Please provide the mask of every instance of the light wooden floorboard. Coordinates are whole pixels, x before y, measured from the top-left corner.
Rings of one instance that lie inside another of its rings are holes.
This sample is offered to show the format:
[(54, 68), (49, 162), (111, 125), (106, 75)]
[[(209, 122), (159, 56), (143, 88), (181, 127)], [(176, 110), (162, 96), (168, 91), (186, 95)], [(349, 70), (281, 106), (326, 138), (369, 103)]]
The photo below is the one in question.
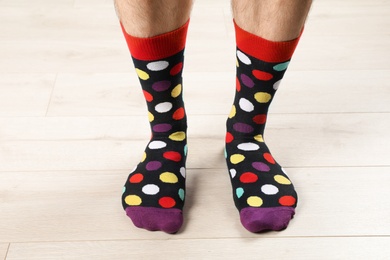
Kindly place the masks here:
[(145, 103), (111, 0), (0, 0), (0, 178), (0, 259), (275, 259), (388, 259), (390, 236), (390, 190), (388, 186), (390, 182), (390, 62), (390, 0), (315, 0), (300, 43), (271, 108), (267, 124), (266, 140), (277, 160), (285, 167), (299, 194), (297, 213), (286, 231), (251, 234), (242, 227), (232, 199), (230, 183), (223, 155), (225, 121), (233, 100), (235, 75), (235, 45), (231, 12), (228, 0), (196, 0), (188, 33), (184, 79), (184, 92), (189, 123), (189, 152), (185, 224), (178, 234), (170, 235), (136, 229), (125, 215), (120, 202), (122, 186), (129, 172), (139, 160), (149, 137)]
[(44, 259), (95, 259), (99, 260), (124, 259), (220, 259), (267, 259), (284, 260), (319, 259), (323, 260), (336, 259), (342, 260), (349, 259), (370, 259), (383, 260), (388, 259), (390, 252), (388, 245), (390, 241), (389, 237), (343, 238), (328, 237), (330, 238), (285, 238), (265, 239), (261, 238), (249, 239), (237, 239), (171, 240), (157, 241), (153, 240), (135, 241), (104, 241), (49, 243), (40, 243), (12, 244), (7, 260)]

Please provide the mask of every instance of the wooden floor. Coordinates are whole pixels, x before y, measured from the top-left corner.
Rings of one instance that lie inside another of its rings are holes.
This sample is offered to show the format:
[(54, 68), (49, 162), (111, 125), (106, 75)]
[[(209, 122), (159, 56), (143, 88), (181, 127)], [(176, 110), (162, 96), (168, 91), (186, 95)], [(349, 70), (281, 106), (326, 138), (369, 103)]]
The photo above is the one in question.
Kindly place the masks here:
[(256, 234), (249, 233), (241, 226), (231, 195), (230, 183), (223, 156), (224, 126), (234, 96), (235, 47), (229, 0), (197, 0), (193, 12), (186, 53), (185, 96), (189, 119), (188, 193), (185, 211), (185, 225), (176, 236), (136, 229), (125, 215), (120, 202), (122, 187), (129, 172), (139, 160), (149, 136), (146, 108), (134, 70), (110, 0), (0, 0), (0, 259), (15, 260), (48, 259), (390, 259), (390, 0), (316, 0), (314, 4), (302, 39), (271, 109), (266, 136), (268, 145), (279, 162), (286, 168), (300, 195), (296, 216), (285, 231)]

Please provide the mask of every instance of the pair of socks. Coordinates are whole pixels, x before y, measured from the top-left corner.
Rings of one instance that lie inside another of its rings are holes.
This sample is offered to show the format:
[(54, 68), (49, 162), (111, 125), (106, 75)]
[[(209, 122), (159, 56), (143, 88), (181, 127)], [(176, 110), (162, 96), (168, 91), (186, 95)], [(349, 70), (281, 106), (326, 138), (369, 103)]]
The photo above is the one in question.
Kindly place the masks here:
[[(239, 212), (241, 222), (245, 228), (252, 232), (260, 232), (266, 230), (283, 230), (294, 215), (297, 202), (297, 195), (291, 182), (280, 165), (274, 159), (264, 141), (263, 135), (269, 106), (288, 66), (299, 39), (285, 42), (272, 42), (247, 32), (235, 24), (236, 40), (237, 71), (235, 99), (226, 123), (227, 130), (226, 135), (225, 155), (232, 186), (233, 200)], [(184, 52), (188, 22), (177, 30), (150, 38), (139, 38), (131, 36), (122, 27), (147, 104), (148, 114), (152, 135), (140, 162), (130, 174), (124, 186), (122, 198), (123, 207), (135, 226), (153, 231), (159, 230), (169, 233), (176, 233), (183, 224), (182, 212), (185, 200), (185, 184), (186, 170), (185, 165), (187, 153), (186, 132), (187, 127), (185, 109), (183, 99), (182, 73), (184, 61)]]

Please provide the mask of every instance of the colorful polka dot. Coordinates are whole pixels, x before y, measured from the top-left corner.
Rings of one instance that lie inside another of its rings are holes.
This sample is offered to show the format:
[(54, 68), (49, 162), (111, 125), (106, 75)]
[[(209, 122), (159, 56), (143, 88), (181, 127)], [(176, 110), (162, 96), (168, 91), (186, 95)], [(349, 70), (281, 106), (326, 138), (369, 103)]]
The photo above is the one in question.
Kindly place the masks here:
[(184, 118), (185, 116), (185, 111), (183, 107), (179, 108), (173, 113), (172, 118), (175, 120), (180, 120)]
[(263, 136), (260, 134), (255, 136), (254, 135), (254, 139), (259, 142), (264, 142)]
[(233, 154), (230, 158), (231, 163), (233, 164), (237, 164), (243, 161), (246, 158), (243, 155), (239, 154)]
[(154, 115), (152, 113), (148, 112), (148, 118), (149, 122), (153, 122), (154, 120)]
[(178, 97), (181, 93), (182, 91), (182, 85), (180, 84), (179, 83), (176, 87), (175, 86), (171, 92), (171, 96), (174, 98)]
[(258, 176), (255, 174), (251, 172), (247, 172), (243, 173), (240, 177), (240, 182), (245, 183), (253, 183), (257, 181), (258, 180)]
[(147, 184), (149, 185), (145, 185), (142, 189), (142, 192), (148, 195), (156, 195), (160, 190), (160, 189), (157, 185), (151, 184)]
[(169, 152), (164, 152), (163, 155), (164, 158), (172, 161), (179, 162), (180, 162), (182, 158), (181, 154), (175, 151), (167, 151)]
[(144, 162), (147, 157), (147, 154), (144, 152), (141, 159), (141, 162)]
[(233, 125), (233, 129), (238, 132), (245, 133), (250, 133), (254, 131), (254, 129), (251, 125), (243, 123), (236, 123)]
[(232, 179), (233, 178), (236, 176), (237, 172), (235, 169), (230, 169), (229, 171)]
[(236, 76), (236, 88), (237, 92), (240, 92), (241, 90), (241, 85), (238, 78)]
[(225, 138), (226, 143), (229, 143), (233, 141), (234, 139), (233, 135), (229, 132), (227, 132)]
[(233, 105), (230, 112), (229, 117), (229, 118), (233, 118), (235, 116), (236, 112), (236, 107)]
[(247, 204), (252, 207), (259, 207), (263, 204), (263, 200), (259, 197), (257, 196), (250, 196), (247, 200)]
[(161, 141), (153, 141), (149, 143), (148, 147), (151, 149), (160, 149), (165, 147), (168, 145), (165, 142)]
[(263, 172), (267, 172), (270, 171), (270, 167), (266, 164), (262, 162), (253, 162), (252, 165), (252, 167), (259, 171)]
[(185, 177), (186, 179), (186, 171), (185, 167), (181, 167), (180, 169), (180, 173), (184, 179)]
[(251, 78), (244, 74), (241, 74), (240, 78), (241, 78), (242, 83), (247, 87), (249, 88), (253, 88), (255, 84)]
[(244, 98), (241, 98), (239, 101), (239, 105), (242, 110), (246, 112), (252, 112), (254, 109), (254, 105), (248, 100)]
[(143, 93), (145, 98), (147, 102), (152, 102), (153, 100), (153, 96), (148, 92), (144, 90)]
[(242, 143), (238, 145), (237, 148), (244, 151), (255, 151), (261, 148), (260, 147), (260, 146), (254, 143)]
[(249, 57), (239, 50), (237, 50), (237, 58), (243, 63), (247, 65), (250, 65), (251, 63), (251, 59), (250, 61)]
[(142, 199), (139, 196), (135, 195), (129, 195), (125, 197), (125, 203), (130, 206), (137, 206), (141, 204), (142, 203)]
[(184, 155), (187, 156), (188, 151), (188, 147), (187, 143), (184, 147)]
[(186, 137), (186, 136), (185, 132), (181, 131), (173, 133), (169, 136), (169, 140), (170, 139), (174, 141), (183, 141)]
[(183, 67), (183, 63), (181, 62), (177, 64), (170, 70), (170, 75), (173, 76), (177, 75), (182, 69)]
[(258, 80), (267, 81), (273, 78), (273, 75), (270, 73), (263, 71), (257, 70), (253, 70), (252, 73)]
[(147, 68), (152, 71), (161, 71), (165, 69), (169, 66), (169, 62), (165, 61), (154, 61), (156, 62), (151, 62), (147, 64)]
[(254, 95), (255, 100), (260, 103), (267, 103), (271, 100), (272, 96), (268, 93), (264, 92), (259, 92)]
[(143, 181), (144, 177), (141, 173), (137, 173), (133, 175), (129, 178), (129, 182), (132, 183), (139, 183)]
[(161, 176), (159, 177), (162, 182), (167, 183), (171, 183), (173, 184), (178, 182), (178, 177), (173, 173), (169, 172), (165, 172), (159, 175)]
[(270, 184), (266, 184), (262, 186), (261, 189), (262, 192), (267, 195), (274, 195), (278, 193), (279, 191), (279, 189), (275, 186)]
[(160, 103), (155, 106), (155, 110), (159, 113), (165, 113), (171, 110), (173, 106), (172, 103), (168, 102), (164, 102)]
[(292, 196), (284, 196), (279, 199), (279, 203), (283, 206), (293, 206), (296, 202), (296, 198), (295, 198)]
[(152, 87), (154, 91), (161, 92), (165, 91), (170, 88), (171, 84), (171, 82), (166, 80), (162, 81), (160, 81), (153, 83)]
[(244, 193), (244, 189), (240, 187), (236, 189), (236, 194), (237, 198), (241, 198)]
[(150, 171), (154, 171), (160, 169), (162, 165), (162, 163), (158, 161), (151, 161), (147, 163), (145, 167), (146, 169), (146, 170)]
[(145, 80), (149, 79), (150, 75), (149, 77), (149, 74), (144, 71), (141, 70), (137, 68), (135, 69), (136, 71), (136, 73), (141, 80)]
[(263, 156), (266, 161), (272, 164), (275, 164), (276, 163), (273, 157), (270, 153), (264, 153)]
[(281, 80), (278, 81), (273, 84), (273, 88), (274, 90), (278, 90), (279, 86), (281, 82)]
[(267, 115), (265, 114), (261, 114), (254, 116), (252, 119), (254, 123), (261, 125), (261, 124), (265, 124), (267, 119)]
[(281, 63), (274, 66), (273, 69), (277, 71), (283, 71), (287, 69), (290, 62), (288, 60), (287, 62)]
[(275, 175), (274, 178), (275, 181), (280, 184), (286, 185), (290, 185), (291, 183), (291, 181), (285, 177), (281, 175)]
[(176, 204), (175, 200), (173, 198), (169, 197), (163, 197), (159, 199), (159, 205), (164, 208), (171, 208), (175, 206)]
[(178, 193), (179, 197), (183, 202), (184, 200), (185, 196), (185, 192), (184, 189), (179, 189)]
[(172, 125), (168, 124), (164, 124), (166, 123), (162, 124), (157, 124), (152, 127), (152, 130), (155, 132), (162, 133), (167, 132), (172, 129)]

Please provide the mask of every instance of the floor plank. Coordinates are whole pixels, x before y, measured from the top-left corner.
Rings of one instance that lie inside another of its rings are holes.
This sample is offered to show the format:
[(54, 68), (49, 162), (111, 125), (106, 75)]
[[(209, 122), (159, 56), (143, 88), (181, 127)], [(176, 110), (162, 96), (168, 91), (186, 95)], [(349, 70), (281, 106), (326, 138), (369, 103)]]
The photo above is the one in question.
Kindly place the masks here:
[(4, 260), (6, 259), (7, 251), (8, 253), (9, 244), (5, 243), (0, 243), (0, 259), (4, 259)]
[[(326, 238), (290, 238), (262, 239), (226, 239), (184, 240), (173, 240), (155, 241), (151, 240), (141, 241), (113, 241), (46, 243), (32, 243), (12, 244), (7, 260), (42, 259), (111, 259), (176, 259), (275, 259), (279, 260), (288, 259), (355, 259), (386, 259), (390, 253), (388, 245), (390, 238), (386, 237), (375, 237), (363, 238), (347, 237), (339, 238), (330, 237)], [(226, 244), (231, 245), (226, 248)]]
[[(389, 167), (347, 167), (337, 168), (326, 167), (322, 168), (287, 168), (287, 172), (294, 183), (299, 194), (299, 203), (296, 216), (291, 222), (289, 228), (282, 232), (271, 232), (259, 235), (250, 233), (241, 226), (238, 215), (233, 203), (227, 170), (195, 169), (188, 171), (186, 208), (185, 209), (185, 225), (177, 235), (168, 237), (175, 239), (183, 239), (192, 238), (205, 239), (209, 238), (272, 237), (357, 236), (390, 236), (390, 224), (387, 220), (390, 211), (388, 182), (390, 183)], [(121, 190), (129, 171), (49, 171), (47, 172), (2, 172), (1, 193), (0, 242), (116, 240), (117, 239), (168, 239), (167, 235), (160, 232), (153, 233), (133, 227), (130, 220), (125, 216), (120, 203)]]

